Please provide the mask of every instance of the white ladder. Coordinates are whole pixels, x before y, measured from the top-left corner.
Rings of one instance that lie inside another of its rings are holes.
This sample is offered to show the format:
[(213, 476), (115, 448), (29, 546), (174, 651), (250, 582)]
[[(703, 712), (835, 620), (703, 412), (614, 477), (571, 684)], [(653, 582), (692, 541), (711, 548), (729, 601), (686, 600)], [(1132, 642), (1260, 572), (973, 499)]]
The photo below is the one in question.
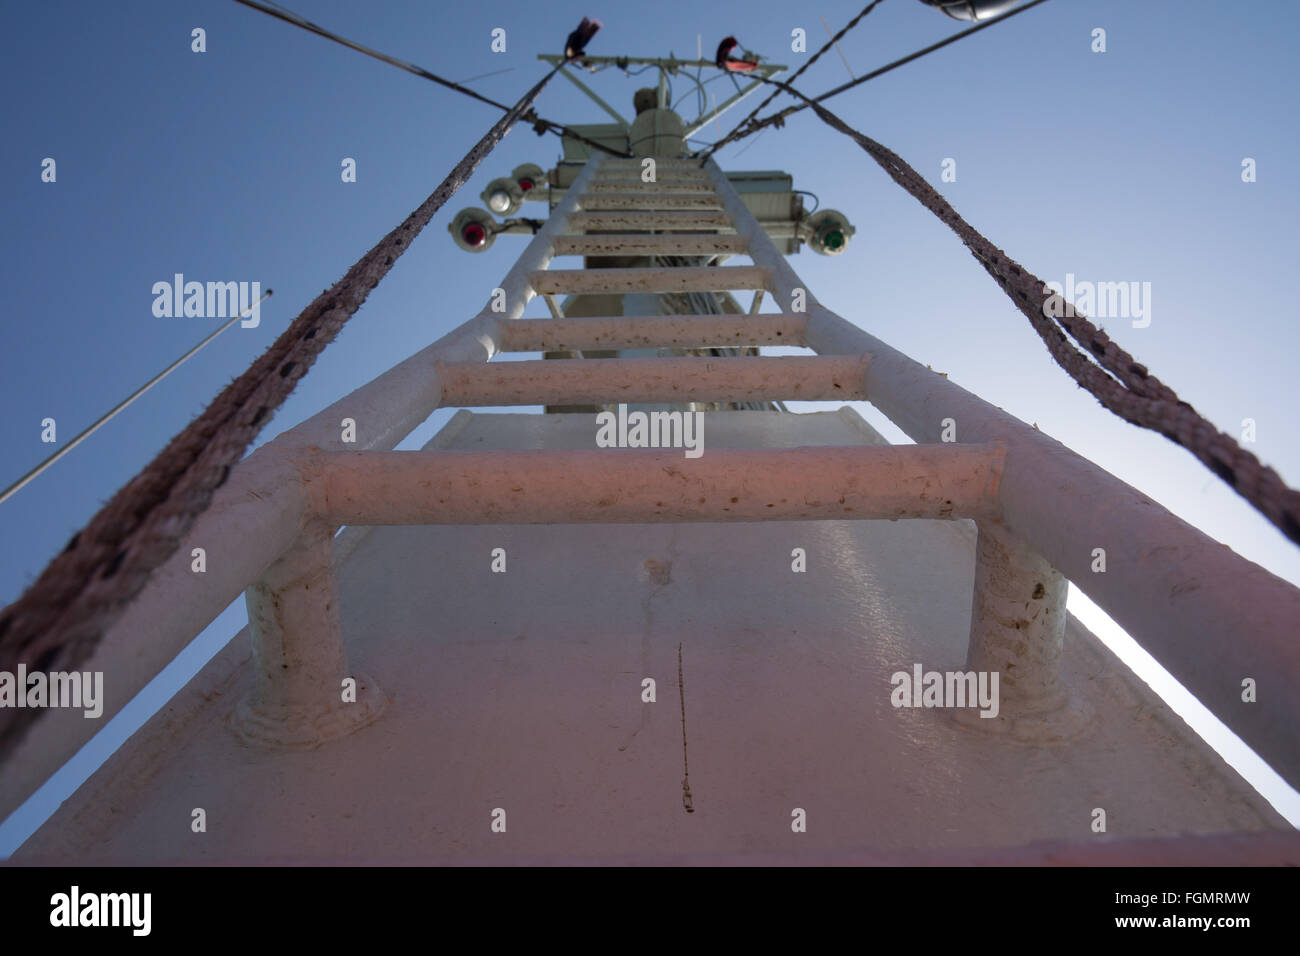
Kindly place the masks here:
[[(491, 308), (258, 450), (234, 470), (176, 551), (107, 633), (102, 645), (121, 658), (117, 693), (104, 706), (107, 720), (245, 590), (254, 637), (255, 691), (239, 710), (246, 737), (276, 747), (312, 746), (377, 718), (384, 698), (364, 682), (358, 703), (340, 706), (338, 688), (348, 672), (333, 576), (332, 533), (338, 525), (940, 518), (974, 518), (979, 528), (967, 667), (1003, 673), (1001, 718), (983, 721), (1029, 740), (1068, 738), (1086, 718), (1063, 695), (1057, 678), (1068, 579), (1085, 592), (1293, 786), (1300, 786), (1300, 694), (1274, 695), (1267, 706), (1242, 706), (1238, 676), (1266, 676), (1279, 687), (1300, 686), (1300, 656), (1293, 651), (1300, 591), (1232, 552), (1061, 444), (978, 398), (821, 305), (787, 262), (716, 164), (657, 158), (656, 183), (641, 183), (641, 162), (595, 155), (501, 281), (505, 312)], [(708, 451), (696, 460), (671, 449), (487, 452), (390, 450), (440, 406), (730, 400), (867, 399), (918, 445)], [(522, 319), (525, 306), (536, 294), (761, 290), (789, 311), (773, 314)], [(0, 815), (16, 807), (89, 739), (89, 723), (54, 711), (32, 728), (0, 778)], [(489, 362), (504, 351), (763, 346), (808, 346), (816, 355)], [(753, 265), (704, 268), (549, 270), (554, 255), (748, 255)], [(208, 573), (189, 573), (192, 547), (206, 548)], [(763, 495), (742, 494), (758, 475)], [(600, 489), (619, 487), (616, 507)]]

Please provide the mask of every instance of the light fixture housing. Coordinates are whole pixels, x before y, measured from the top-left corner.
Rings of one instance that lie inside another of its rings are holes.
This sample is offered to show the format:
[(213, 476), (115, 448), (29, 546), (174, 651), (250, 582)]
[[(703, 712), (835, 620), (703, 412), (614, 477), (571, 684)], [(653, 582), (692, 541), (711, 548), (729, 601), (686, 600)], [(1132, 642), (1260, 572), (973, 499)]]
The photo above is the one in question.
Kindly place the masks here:
[(482, 252), (491, 247), (499, 226), (491, 213), (478, 207), (469, 207), (459, 212), (447, 227), (458, 247), (468, 252)]

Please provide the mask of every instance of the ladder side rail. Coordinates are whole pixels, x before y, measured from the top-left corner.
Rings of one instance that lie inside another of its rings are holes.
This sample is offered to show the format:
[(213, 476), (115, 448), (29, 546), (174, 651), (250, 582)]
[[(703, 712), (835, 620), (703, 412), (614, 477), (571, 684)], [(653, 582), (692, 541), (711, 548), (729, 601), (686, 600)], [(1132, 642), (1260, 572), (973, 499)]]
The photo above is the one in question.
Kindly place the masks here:
[[(869, 401), (918, 443), (940, 442), (944, 419), (953, 418), (961, 442), (1007, 442), (1008, 454), (998, 493), (1003, 522), (1106, 611), (1190, 691), (1293, 786), (1300, 787), (1300, 696), (1290, 691), (1300, 684), (1300, 643), (1294, 639), (1300, 615), (1300, 590), (1206, 535), (1127, 484), (1061, 444), (947, 380), (821, 305), (764, 233), (714, 161), (706, 166), (738, 233), (747, 238), (753, 263), (766, 268), (779, 306), (789, 309), (795, 289), (802, 289), (807, 305), (806, 342), (821, 354), (871, 354), (863, 385)], [(1266, 705), (1241, 701), (1243, 679), (1266, 680), (1280, 692)], [(1106, 572), (1093, 572), (1097, 548), (1105, 549)]]
[[(112, 626), (82, 669), (114, 675), (100, 720), (86, 721), (79, 710), (53, 708), (29, 730), (0, 773), (0, 819), (8, 815), (52, 776), (156, 676), (209, 624), (295, 545), (312, 524), (319, 494), (303, 453), (308, 449), (389, 451), (440, 406), (442, 386), (435, 373), (435, 362), (485, 362), (500, 349), (502, 322), (519, 318), (533, 293), (528, 277), (550, 263), (555, 237), (565, 231), (584, 191), (602, 164), (603, 154), (592, 156), (548, 221), (524, 250), (501, 284), (506, 293), (506, 313), (491, 312), (491, 299), (477, 316), (300, 424), (280, 434), (236, 466), (169, 560), (153, 572), (147, 585)], [(202, 575), (191, 573), (191, 550), (205, 548), (207, 570)], [(345, 417), (357, 421), (356, 443), (343, 443), (340, 422)]]

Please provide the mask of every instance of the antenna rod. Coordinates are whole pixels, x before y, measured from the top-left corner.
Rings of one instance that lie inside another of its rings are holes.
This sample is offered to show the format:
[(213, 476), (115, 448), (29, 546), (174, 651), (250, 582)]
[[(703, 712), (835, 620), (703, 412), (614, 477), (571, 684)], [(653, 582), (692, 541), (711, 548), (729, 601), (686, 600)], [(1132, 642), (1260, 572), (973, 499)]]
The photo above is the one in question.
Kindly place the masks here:
[(236, 322), (246, 317), (273, 293), (269, 288), (260, 299), (224, 324), (95, 422), (13, 484), (0, 493), (0, 504), (7, 500), (118, 414), (139, 398)]

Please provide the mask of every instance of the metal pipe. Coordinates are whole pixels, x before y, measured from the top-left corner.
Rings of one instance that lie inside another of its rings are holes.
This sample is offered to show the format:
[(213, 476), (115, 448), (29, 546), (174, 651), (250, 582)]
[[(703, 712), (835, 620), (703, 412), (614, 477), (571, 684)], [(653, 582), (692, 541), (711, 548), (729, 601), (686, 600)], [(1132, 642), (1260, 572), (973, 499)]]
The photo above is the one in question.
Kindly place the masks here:
[[(640, 174), (644, 157), (606, 157), (606, 163), (604, 167), (605, 174), (622, 173), (631, 173)], [(656, 168), (683, 171), (698, 171), (700, 167), (697, 161), (688, 158), (668, 157), (655, 157)]]
[(972, 673), (1000, 675), (993, 712), (963, 708), (952, 711), (953, 720), (977, 731), (1005, 734), (1024, 743), (1046, 744), (1070, 741), (1089, 728), (1096, 714), (1086, 698), (1070, 691), (1060, 680), (1060, 664), (1063, 656), (1068, 584), (1063, 575), (1024, 542), (1009, 533), (998, 520), (977, 520), (978, 531), (969, 643), (966, 669)]
[(716, 105), (712, 111), (704, 112), (693, 121), (687, 124), (683, 133), (684, 138), (692, 136), (715, 121), (732, 107), (751, 94), (762, 84), (757, 80), (743, 87), (721, 103)]
[[(676, 179), (667, 178), (672, 174), (666, 174), (662, 179), (656, 175), (656, 182), (648, 183), (638, 178), (601, 179), (592, 183), (588, 192), (589, 199), (593, 196), (635, 194), (639, 191), (648, 192), (648, 187), (672, 187), (672, 193), (686, 195), (706, 195), (712, 198), (713, 190), (711, 185), (704, 177)], [(584, 208), (592, 208), (585, 203)]]
[(864, 399), (860, 387), (863, 379), (862, 358), (855, 356), (792, 356), (788, 357), (707, 357), (607, 359), (594, 360), (568, 359), (439, 365), (435, 372), (443, 387), (441, 405), (468, 407), (522, 405), (601, 404), (615, 402), (689, 402), (787, 399), (817, 401)]
[(117, 405), (32, 469), (0, 493), (0, 504), (5, 501), (81, 443), (192, 357), (235, 323), (244, 319), (273, 293), (269, 288), (256, 302), (231, 318)]
[[(698, 169), (660, 169), (657, 164), (661, 159), (656, 157), (655, 182), (661, 186), (687, 187), (682, 191), (695, 191), (694, 187), (704, 186), (711, 190), (707, 177)], [(624, 191), (646, 188), (647, 183), (642, 177), (644, 167), (634, 172), (630, 170), (613, 170), (597, 176), (592, 186), (608, 187), (600, 191)], [(614, 188), (620, 185), (624, 186), (625, 190)]]
[(274, 749), (309, 749), (353, 731), (375, 720), (384, 710), (387, 700), (372, 678), (353, 673), (348, 666), (335, 579), (333, 552), (334, 525), (317, 519), (312, 521), (292, 548), (279, 559), (245, 592), (252, 649), (253, 687), (236, 709), (232, 726), (245, 742)]
[(630, 128), (627, 120), (615, 109), (611, 106), (593, 90), (562, 66), (558, 72), (576, 86), (603, 110), (613, 118), (622, 130), (626, 131)]
[(575, 229), (602, 230), (631, 229), (680, 230), (696, 230), (731, 227), (731, 221), (722, 212), (691, 210), (675, 210), (660, 212), (579, 212), (570, 217), (570, 223)]
[(558, 319), (520, 319), (505, 326), (500, 344), (503, 352), (590, 350), (655, 347), (690, 348), (753, 345), (775, 345), (800, 346), (804, 344), (803, 331), (806, 316), (799, 314), (770, 314), (738, 316), (702, 314), (696, 315), (589, 317)]
[(1059, 667), (1063, 646), (1068, 585), (1062, 575), (993, 521), (980, 521), (978, 528), (970, 642), (966, 664), (968, 670), (999, 672), (1003, 716), (1057, 709), (1064, 702), (1064, 691), (1059, 681)]
[(403, 452), (332, 452), (319, 455), (327, 521), (351, 525), (617, 523), (701, 521), (706, 522), (914, 518), (947, 519), (993, 516), (1003, 449), (998, 445), (870, 446), (751, 450), (707, 449), (699, 458), (686, 458), (682, 449), (596, 449), (579, 451)]
[(657, 210), (680, 209), (714, 210), (722, 208), (720, 201), (712, 193), (668, 192), (647, 192), (615, 192), (586, 195), (582, 202), (583, 209), (589, 211), (616, 210)]
[[(490, 299), (477, 316), (386, 372), (273, 440), (277, 447), (317, 447), (329, 449), (391, 449), (436, 411), (442, 388), (433, 369), (437, 362), (485, 362), (499, 351), (501, 322), (519, 318), (534, 292), (529, 282), (530, 273), (547, 267), (554, 255), (554, 238), (563, 233), (583, 191), (603, 162), (603, 154), (595, 154), (576, 178), (573, 185), (500, 284), (505, 293), (506, 312), (492, 312)], [(340, 422), (346, 418), (355, 422), (355, 442), (344, 443)]]
[(611, 268), (535, 271), (531, 276), (532, 288), (538, 292), (557, 294), (598, 292), (611, 293), (653, 292), (657, 293), (722, 291), (764, 288), (768, 280), (764, 269), (754, 266), (724, 266), (716, 267)]
[[(87, 721), (74, 709), (52, 709), (31, 728), (6, 761), (0, 780), (0, 819), (8, 815), (68, 760), (212, 621), (298, 539), (311, 512), (310, 487), (299, 470), (297, 454), (305, 447), (333, 449), (391, 449), (436, 410), (442, 389), (433, 368), (438, 361), (485, 361), (497, 351), (502, 319), (518, 318), (532, 292), (527, 279), (532, 271), (546, 267), (553, 255), (553, 238), (564, 231), (582, 193), (601, 166), (602, 154), (595, 154), (579, 174), (572, 187), (502, 282), (508, 298), (505, 316), (490, 311), (490, 303), (473, 319), (304, 422), (285, 432), (236, 466), (171, 558), (151, 575), (149, 582), (108, 631), (82, 668), (113, 675), (100, 721)], [(205, 548), (208, 569), (202, 575), (191, 571), (191, 550)], [(344, 442), (340, 421), (349, 417), (355, 422), (355, 443)]]
[[(806, 339), (820, 353), (870, 353), (865, 388), (875, 406), (917, 442), (940, 442), (946, 419), (952, 419), (959, 441), (1006, 441), (1009, 453), (1000, 493), (1004, 523), (1091, 598), (1294, 787), (1300, 787), (1300, 694), (1300, 643), (1294, 639), (1300, 618), (1300, 590), (1222, 545), (1065, 446), (976, 397), (820, 305), (773, 245), (712, 159), (705, 165), (739, 233), (750, 239), (750, 258), (768, 271), (778, 303), (787, 308), (796, 289), (803, 291), (809, 316)], [(1243, 702), (1242, 686), (1247, 679), (1276, 688), (1268, 704)]]
[(555, 255), (613, 256), (634, 255), (692, 255), (743, 254), (747, 248), (747, 241), (742, 237), (734, 235), (680, 235), (597, 234), (580, 236), (557, 236), (555, 243)]
[[(103, 712), (98, 720), (87, 720), (75, 709), (51, 708), (29, 730), (6, 761), (0, 776), (0, 820), (13, 811), (122, 709), (252, 582), (297, 540), (313, 508), (310, 491), (295, 461), (289, 456), (265, 446), (236, 466), (170, 559), (153, 572), (141, 593), (129, 604), (79, 670), (105, 673)], [(194, 570), (194, 548), (203, 548), (206, 568), (201, 574)]]

